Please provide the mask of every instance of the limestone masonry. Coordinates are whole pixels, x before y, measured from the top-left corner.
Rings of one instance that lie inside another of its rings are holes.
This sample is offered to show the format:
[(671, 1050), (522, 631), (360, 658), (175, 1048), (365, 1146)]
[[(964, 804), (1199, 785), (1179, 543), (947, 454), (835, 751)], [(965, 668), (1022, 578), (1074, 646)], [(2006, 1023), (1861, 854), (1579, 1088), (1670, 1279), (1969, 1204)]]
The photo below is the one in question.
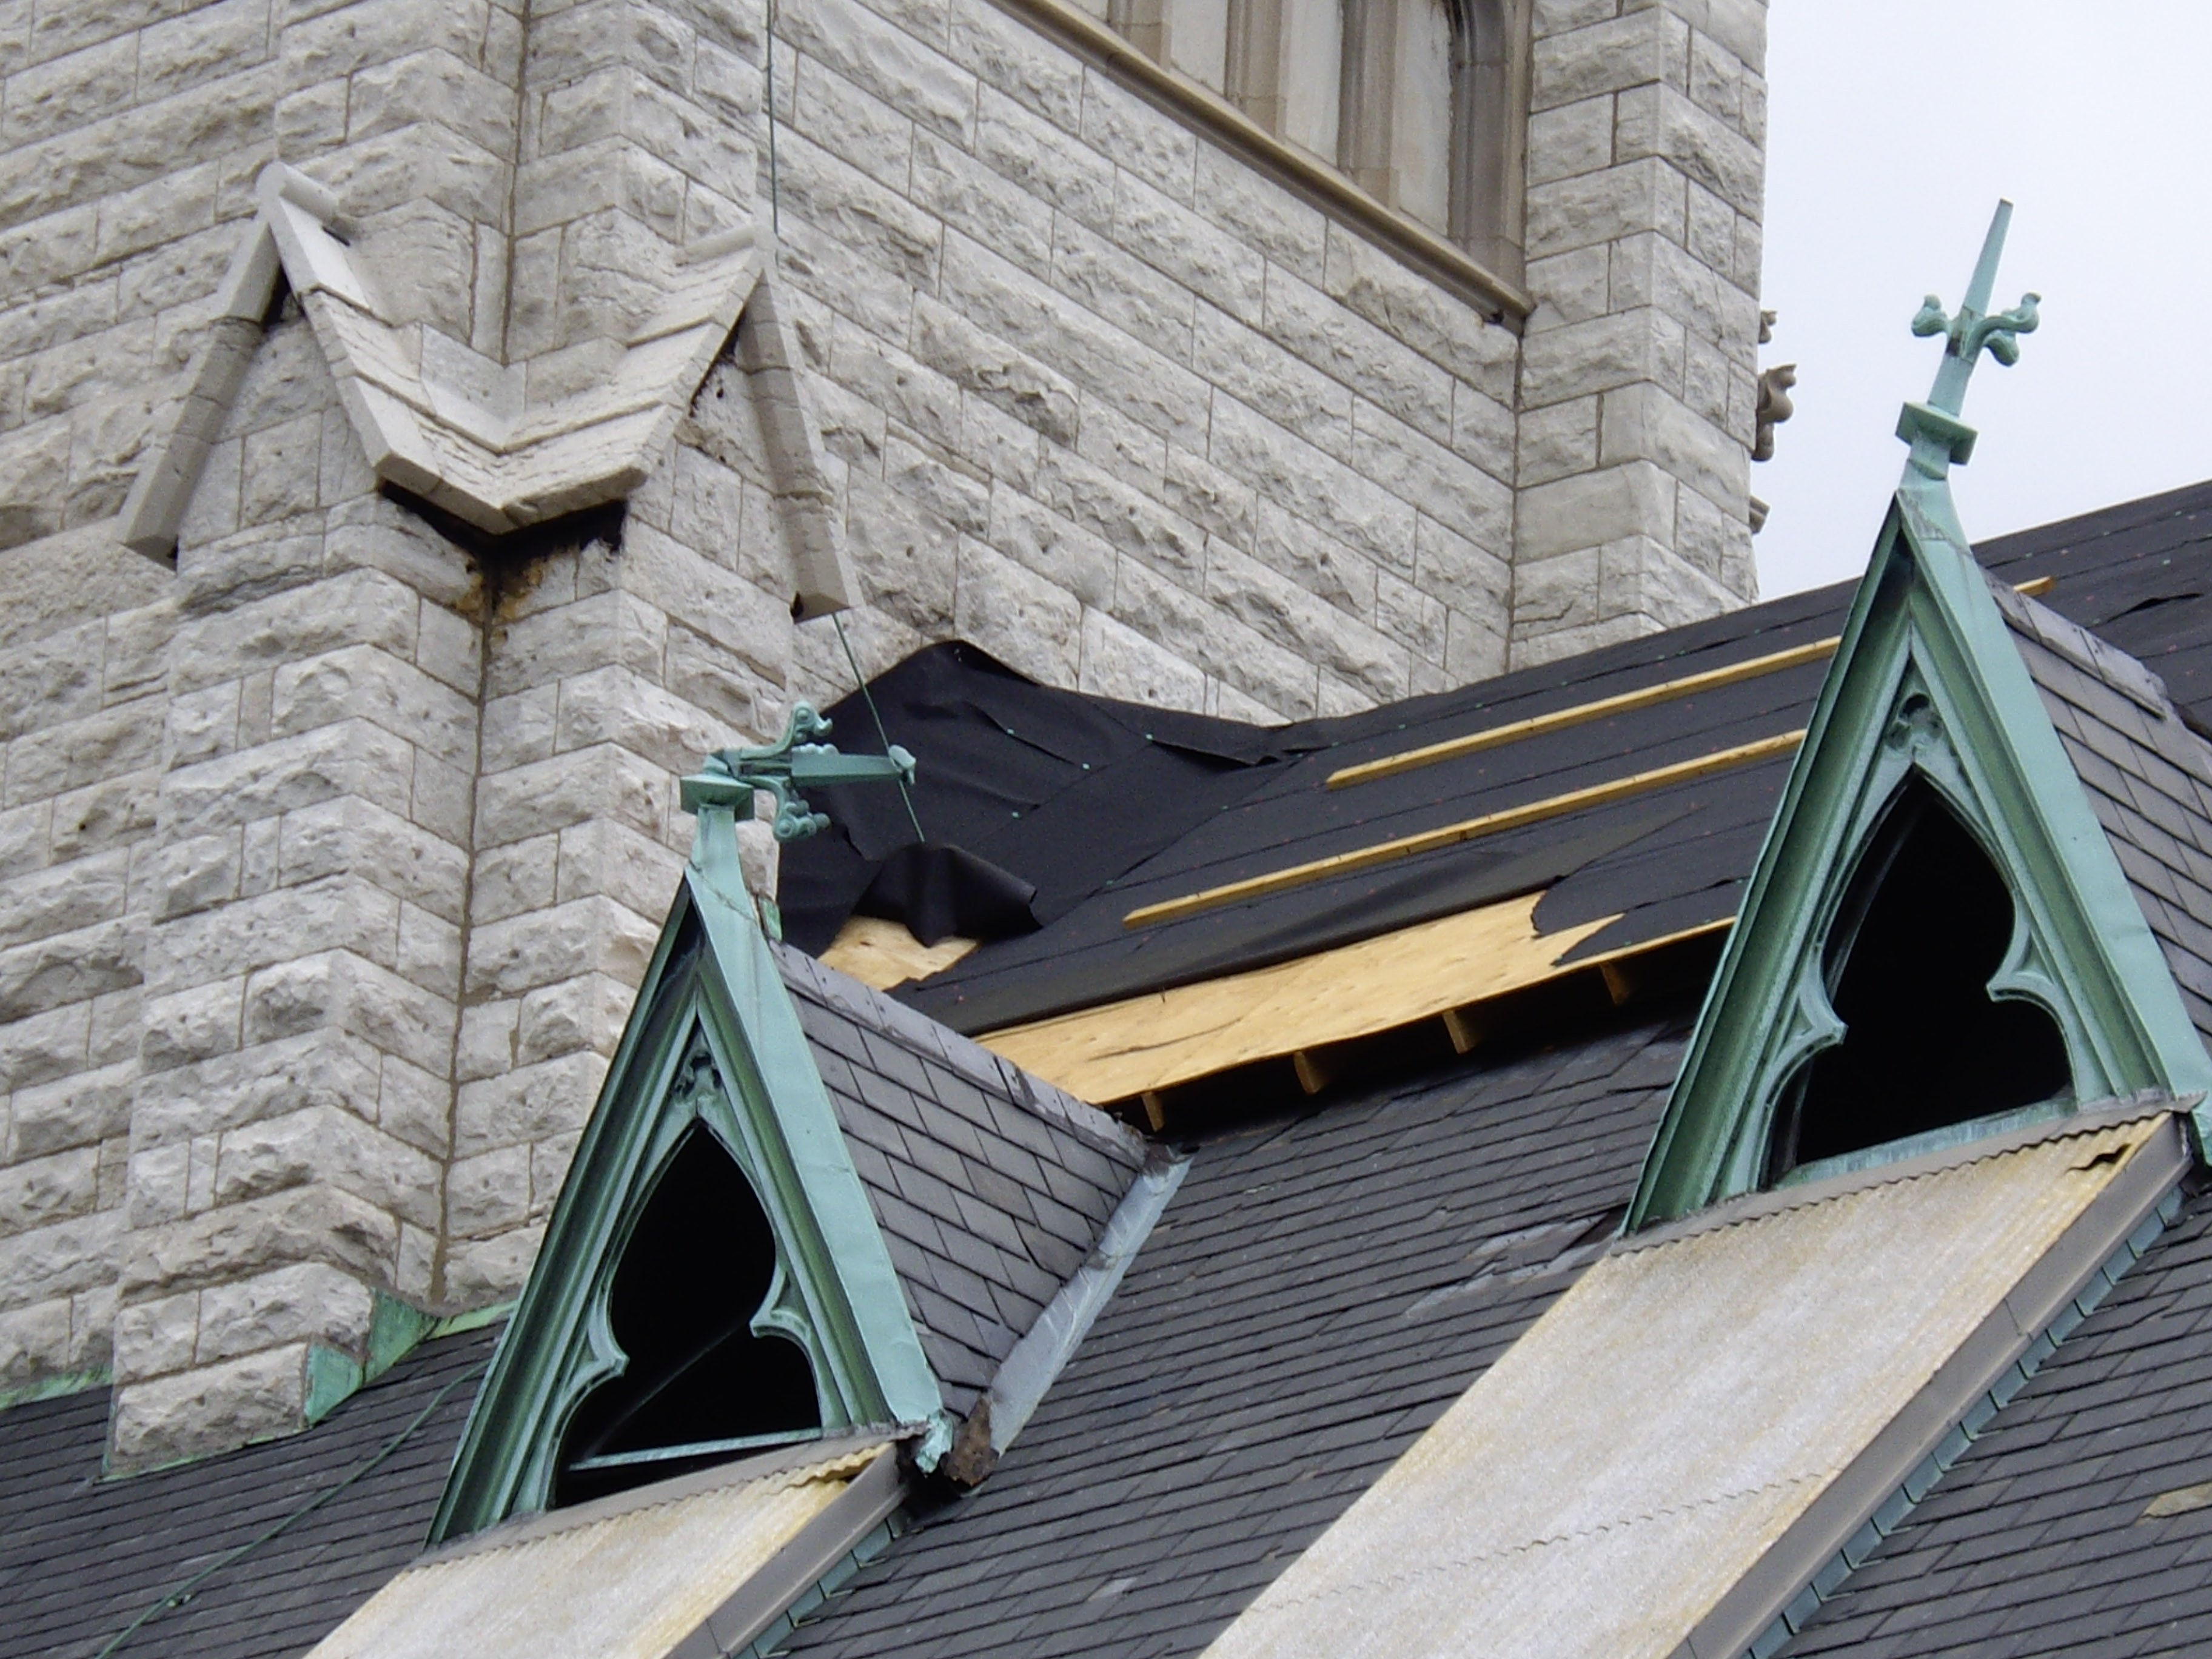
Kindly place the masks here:
[[(793, 698), (832, 701), (853, 684), (832, 615), (871, 674), (930, 641), (964, 638), (1041, 681), (1260, 722), (1361, 708), (1716, 612), (1753, 596), (1749, 514), (1765, 125), (1763, 0), (1491, 0), (1451, 15), (1455, 66), (1444, 94), (1371, 86), (1376, 0), (1346, 8), (1341, 152), (1320, 154), (1309, 53), (1268, 88), (1183, 68), (1203, 30), (1038, 0), (781, 0), (772, 48), (762, 0), (0, 0), (0, 1398), (112, 1371), (112, 1462), (127, 1469), (292, 1429), (360, 1377), (373, 1323), (490, 1305), (516, 1293), (671, 895), (689, 831), (674, 783), (708, 749), (774, 734)], [(1431, 106), (1484, 140), (1391, 152), (1386, 139)]]

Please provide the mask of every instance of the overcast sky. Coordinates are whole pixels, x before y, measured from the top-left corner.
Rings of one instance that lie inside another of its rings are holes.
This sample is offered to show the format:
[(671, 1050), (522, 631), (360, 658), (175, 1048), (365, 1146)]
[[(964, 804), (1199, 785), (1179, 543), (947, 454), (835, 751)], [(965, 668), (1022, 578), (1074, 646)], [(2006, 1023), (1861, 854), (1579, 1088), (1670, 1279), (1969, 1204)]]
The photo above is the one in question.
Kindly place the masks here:
[(1771, 107), (1764, 304), (1781, 316), (1764, 363), (1797, 362), (1796, 416), (1778, 433), (1778, 458), (1752, 469), (1752, 489), (1773, 507), (1756, 548), (1766, 597), (1859, 574), (1905, 453), (1893, 434), (1900, 402), (1926, 396), (1941, 349), (1906, 328), (1924, 293), (1956, 307), (1997, 198), (2014, 199), (2016, 211), (1994, 303), (2002, 308), (2032, 289), (2043, 295), (2043, 324), (2011, 370), (1984, 356), (1964, 410), (1982, 434), (1973, 462), (1952, 475), (1964, 525), (1978, 540), (2212, 476), (2212, 0), (2112, 0), (2095, 7), (2050, 0), (1771, 0), (1768, 70)]

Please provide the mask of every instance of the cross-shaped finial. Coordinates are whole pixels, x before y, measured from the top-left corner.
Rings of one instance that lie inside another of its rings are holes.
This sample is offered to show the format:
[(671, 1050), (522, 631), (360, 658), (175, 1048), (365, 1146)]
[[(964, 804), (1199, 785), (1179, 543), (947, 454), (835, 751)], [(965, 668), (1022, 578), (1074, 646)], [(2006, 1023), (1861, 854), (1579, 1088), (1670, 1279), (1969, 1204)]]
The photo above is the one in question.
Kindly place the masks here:
[(682, 808), (695, 814), (708, 807), (724, 807), (750, 814), (755, 791), (769, 793), (777, 805), (772, 832), (780, 842), (808, 837), (829, 824), (828, 816), (812, 811), (799, 792), (806, 787), (871, 781), (913, 782), (916, 761), (904, 748), (893, 744), (885, 756), (845, 756), (831, 744), (813, 741), (830, 733), (831, 722), (807, 703), (793, 706), (784, 735), (774, 744), (726, 750), (708, 755), (699, 773), (681, 781)]
[(1984, 349), (2007, 368), (2019, 360), (2018, 335), (2033, 331), (2039, 325), (2039, 295), (2029, 292), (2014, 308), (1992, 316), (1988, 310), (2012, 210), (2011, 202), (2000, 200), (1966, 297), (1956, 314), (1946, 314), (1938, 296), (1929, 295), (1911, 322), (1912, 333), (1919, 337), (1944, 336), (1945, 349), (1927, 402), (1905, 404), (1897, 434), (1913, 447), (1905, 475), (1942, 479), (1952, 464), (1965, 464), (1971, 457), (1977, 433), (1960, 418), (1967, 384)]

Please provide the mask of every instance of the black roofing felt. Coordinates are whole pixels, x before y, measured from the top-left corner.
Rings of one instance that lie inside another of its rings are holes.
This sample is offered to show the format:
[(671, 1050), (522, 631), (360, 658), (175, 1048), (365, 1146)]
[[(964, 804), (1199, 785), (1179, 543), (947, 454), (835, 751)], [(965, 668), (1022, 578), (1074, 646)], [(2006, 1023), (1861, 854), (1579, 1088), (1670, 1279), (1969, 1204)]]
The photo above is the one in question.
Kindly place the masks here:
[[(1620, 915), (1576, 951), (1586, 957), (1733, 915), (1788, 769), (1786, 757), (1369, 872), (1132, 931), (1121, 920), (1132, 908), (1793, 729), (1808, 716), (1826, 667), (1820, 663), (1337, 792), (1322, 787), (1337, 768), (1783, 649), (1838, 632), (1853, 590), (1844, 583), (1464, 688), (1348, 716), (1263, 729), (1031, 687), (969, 647), (935, 647), (874, 682), (889, 735), (920, 755), (923, 829), (973, 849), (1040, 888), (1039, 932), (990, 943), (899, 997), (969, 1033), (1297, 955), (1520, 891), (1550, 887), (1535, 918), (1544, 932)], [(2212, 721), (2212, 483), (1989, 542), (1979, 556), (2007, 583), (2055, 577), (2045, 604), (2148, 660), (2191, 714)], [(899, 802), (851, 789), (826, 808), (850, 830), (787, 848), (784, 880), (800, 941), (826, 945), (882, 858), (913, 835)], [(844, 742), (872, 748), (873, 721), (857, 693), (833, 708)]]
[(1866, 1659), (2148, 1656), (2212, 1650), (2212, 1503), (2160, 1518), (2144, 1513), (2157, 1496), (2212, 1481), (2212, 1199), (2203, 1194), (1966, 1452), (1924, 1500), (1783, 1650), (1789, 1659), (1846, 1651)]
[(496, 1328), (428, 1341), (307, 1433), (172, 1468), (109, 1481), (100, 1474), (110, 1394), (103, 1389), (0, 1411), (0, 1652), (14, 1659), (89, 1659), (139, 1616), (205, 1568), (355, 1476), (321, 1506), (195, 1587), (190, 1599), (149, 1619), (118, 1651), (119, 1659), (161, 1659), (161, 1656), (253, 1659), (303, 1653), (420, 1551), (474, 1393), (498, 1335)]
[(1571, 1282), (1616, 1225), (1680, 1054), (1684, 1028), (1677, 1022), (1595, 1035), (1580, 1045), (1382, 1090), (1300, 1120), (1205, 1145), (1117, 1293), (991, 1480), (901, 1540), (799, 1628), (788, 1651), (882, 1659), (999, 1654), (1165, 1656), (1199, 1650), (1372, 1482)]
[(1147, 1145), (1120, 1123), (908, 1009), (786, 945), (777, 955), (862, 1182), (869, 1194), (927, 1354), (952, 1411), (965, 1415), (1015, 1343), (1083, 1261), (1146, 1159)]

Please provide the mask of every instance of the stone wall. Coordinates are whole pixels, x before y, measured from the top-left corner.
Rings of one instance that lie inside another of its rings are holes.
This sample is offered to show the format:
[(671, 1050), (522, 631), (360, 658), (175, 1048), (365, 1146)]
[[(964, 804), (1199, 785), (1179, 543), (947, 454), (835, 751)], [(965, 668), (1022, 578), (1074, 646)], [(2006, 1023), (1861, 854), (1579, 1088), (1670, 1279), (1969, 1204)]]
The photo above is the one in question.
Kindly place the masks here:
[(781, 263), (830, 446), (848, 466), (848, 532), (870, 602), (865, 665), (872, 672), (927, 640), (964, 636), (1036, 678), (1140, 700), (1262, 720), (1342, 711), (1483, 677), (1504, 666), (1514, 515), (1511, 407), (1519, 342), (1510, 331), (987, 0), (816, 0), (784, 9), (776, 83)]
[(1521, 366), (1518, 446), (1519, 520), (1512, 617), (1516, 662), (1541, 660), (1709, 615), (1756, 597), (1749, 520), (1748, 457), (1753, 434), (1765, 118), (1764, 0), (1539, 0), (1533, 64), (1528, 190), (1528, 283), (1541, 302), (1528, 323)]
[[(1260, 720), (1364, 707), (1717, 609), (1749, 595), (1744, 514), (1760, 143), (1757, 0), (1538, 5), (1528, 216), (1536, 307), (1522, 335), (1366, 217), (1255, 153), (1205, 98), (1118, 79), (1032, 0), (804, 0), (781, 9), (771, 165), (759, 7), (622, 0), (517, 9), (467, 0), (0, 6), (0, 1398), (112, 1370), (119, 1385), (112, 1455), (129, 1468), (298, 1426), (314, 1387), (362, 1360), (380, 1296), (439, 1312), (487, 1304), (517, 1290), (671, 894), (688, 831), (675, 781), (707, 749), (775, 733), (792, 698), (842, 696), (852, 673), (817, 599), (857, 572), (847, 628), (869, 672), (931, 640), (965, 637), (1048, 682)], [(697, 386), (675, 385), (611, 540), (604, 519), (496, 542), (392, 496), (349, 361), (316, 328), (352, 317), (325, 291), (279, 292), (235, 395), (213, 411), (171, 569), (122, 550), (119, 512), (204, 357), (226, 266), (256, 233), (254, 178), (279, 155), (328, 186), (390, 353), (482, 432), (557, 422), (636, 371), (640, 319), (760, 226), (761, 287)]]

